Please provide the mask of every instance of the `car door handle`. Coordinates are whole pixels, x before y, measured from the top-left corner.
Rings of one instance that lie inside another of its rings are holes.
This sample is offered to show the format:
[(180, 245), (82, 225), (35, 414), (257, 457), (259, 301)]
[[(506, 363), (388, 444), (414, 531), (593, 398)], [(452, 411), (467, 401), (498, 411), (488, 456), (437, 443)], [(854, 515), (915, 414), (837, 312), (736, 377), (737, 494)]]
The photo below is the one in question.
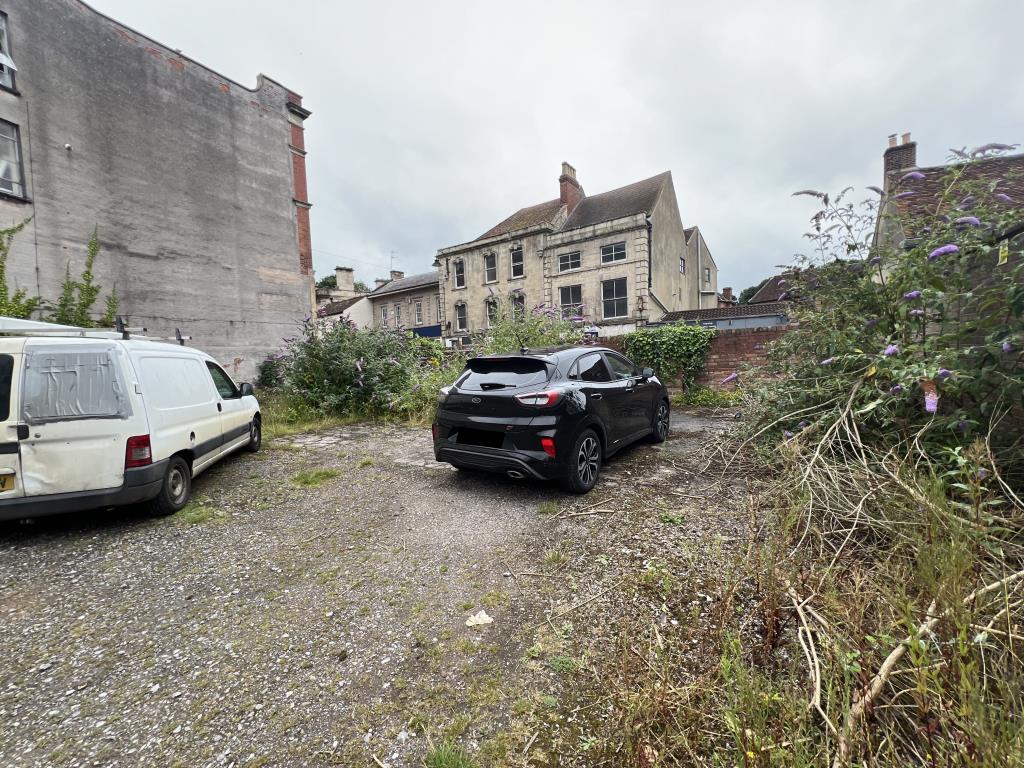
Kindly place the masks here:
[(600, 393), (596, 393), (591, 395), (591, 398), (595, 400), (600, 400), (604, 397)]
[(218, 402), (217, 404), (217, 408), (218, 412), (222, 412), (222, 404)]

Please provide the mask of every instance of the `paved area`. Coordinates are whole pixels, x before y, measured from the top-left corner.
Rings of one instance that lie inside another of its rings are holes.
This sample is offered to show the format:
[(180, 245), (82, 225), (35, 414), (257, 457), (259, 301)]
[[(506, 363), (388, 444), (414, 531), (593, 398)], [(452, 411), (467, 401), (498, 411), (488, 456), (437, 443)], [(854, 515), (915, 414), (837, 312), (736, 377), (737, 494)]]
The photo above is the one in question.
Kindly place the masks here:
[[(638, 445), (611, 461), (596, 488), (586, 497), (565, 496), (556, 487), (458, 471), (433, 461), (428, 430), (360, 425), (270, 441), (260, 454), (233, 456), (196, 480), (194, 504), (171, 519), (149, 520), (130, 512), (99, 512), (0, 527), (0, 753), (0, 766), (171, 766), (420, 765), (430, 745), (454, 739), (481, 765), (587, 765), (577, 750), (590, 725), (575, 714), (565, 681), (586, 667), (591, 627), (631, 598), (616, 590), (686, 542), (686, 552), (665, 567), (692, 584), (652, 609), (667, 626), (704, 609), (710, 568), (698, 553), (716, 553), (743, 535), (742, 513), (729, 510), (729, 485), (709, 472), (718, 435), (729, 419), (675, 416), (672, 439), (663, 446)], [(465, 621), (482, 611), (493, 621), (470, 628)]]

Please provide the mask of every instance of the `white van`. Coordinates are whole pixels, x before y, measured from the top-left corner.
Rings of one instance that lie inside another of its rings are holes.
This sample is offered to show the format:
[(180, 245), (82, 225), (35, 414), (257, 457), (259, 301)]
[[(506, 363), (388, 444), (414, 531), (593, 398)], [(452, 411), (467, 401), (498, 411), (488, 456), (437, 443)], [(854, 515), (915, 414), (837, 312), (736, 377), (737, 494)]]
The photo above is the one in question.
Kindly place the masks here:
[(180, 510), (189, 500), (192, 478), (221, 458), (240, 448), (257, 451), (261, 443), (261, 415), (250, 384), (236, 385), (214, 359), (199, 350), (121, 333), (83, 330), (50, 324), (0, 318), (0, 521), (145, 502), (152, 515), (168, 515)]

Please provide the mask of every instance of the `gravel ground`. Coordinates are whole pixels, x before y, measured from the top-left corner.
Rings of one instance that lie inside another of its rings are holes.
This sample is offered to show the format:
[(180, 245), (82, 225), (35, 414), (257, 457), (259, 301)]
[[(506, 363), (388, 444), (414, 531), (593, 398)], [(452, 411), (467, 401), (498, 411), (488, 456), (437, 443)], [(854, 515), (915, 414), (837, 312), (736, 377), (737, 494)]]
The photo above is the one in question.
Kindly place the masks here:
[[(609, 462), (597, 487), (586, 497), (568, 497), (554, 487), (458, 471), (432, 461), (428, 430), (361, 425), (267, 442), (261, 454), (234, 456), (196, 479), (194, 504), (171, 519), (149, 520), (128, 512), (103, 512), (0, 526), (0, 646), (8, 650), (0, 669), (0, 766), (421, 765), (429, 744), (456, 739), (483, 765), (583, 765), (590, 725), (567, 680), (591, 663), (604, 625), (625, 609), (646, 611), (668, 627), (699, 617), (714, 600), (714, 575), (724, 552), (735, 551), (744, 536), (744, 495), (707, 471), (716, 437), (728, 420), (683, 414), (674, 416), (672, 438), (663, 446), (636, 445)], [(669, 605), (633, 588), (636, 579), (659, 579), (663, 570), (687, 585)], [(465, 620), (483, 609), (494, 622), (470, 629)]]

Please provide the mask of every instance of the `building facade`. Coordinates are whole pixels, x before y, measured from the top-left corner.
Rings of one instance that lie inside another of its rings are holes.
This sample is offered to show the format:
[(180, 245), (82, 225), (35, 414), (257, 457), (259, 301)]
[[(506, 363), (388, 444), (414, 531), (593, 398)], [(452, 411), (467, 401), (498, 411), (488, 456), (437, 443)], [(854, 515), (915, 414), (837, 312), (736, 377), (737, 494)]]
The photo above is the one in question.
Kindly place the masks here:
[(713, 307), (717, 302), (717, 268), (698, 228), (683, 229), (670, 172), (587, 198), (572, 166), (563, 162), (558, 199), (521, 209), (473, 241), (440, 249), (436, 263), (441, 291), (441, 333), (447, 338), (468, 340), (474, 334), (485, 333), (501, 301), (523, 307), (524, 312), (543, 307), (598, 327), (602, 336), (618, 335), (660, 318), (669, 311), (701, 307), (705, 294)]
[(436, 271), (406, 277), (402, 271), (391, 271), (391, 280), (378, 280), (376, 289), (369, 294), (374, 327), (403, 328), (417, 335), (428, 337), (441, 337), (441, 306), (440, 289)]
[(254, 90), (234, 82), (168, 47), (97, 12), (79, 0), (0, 0), (0, 48), (0, 226), (31, 220), (14, 241), (7, 265), (9, 283), (51, 302), (58, 298), (65, 273), (82, 274), (88, 239), (95, 229), (102, 249), (93, 269), (103, 292), (95, 308), (100, 315), (105, 294), (116, 287), (121, 312), (132, 326), (145, 326), (152, 335), (173, 335), (175, 327), (192, 337), (192, 344), (214, 354), (236, 377), (251, 377), (262, 359), (295, 332), (313, 308), (312, 262), (303, 124), (309, 114), (297, 93), (260, 74)]

